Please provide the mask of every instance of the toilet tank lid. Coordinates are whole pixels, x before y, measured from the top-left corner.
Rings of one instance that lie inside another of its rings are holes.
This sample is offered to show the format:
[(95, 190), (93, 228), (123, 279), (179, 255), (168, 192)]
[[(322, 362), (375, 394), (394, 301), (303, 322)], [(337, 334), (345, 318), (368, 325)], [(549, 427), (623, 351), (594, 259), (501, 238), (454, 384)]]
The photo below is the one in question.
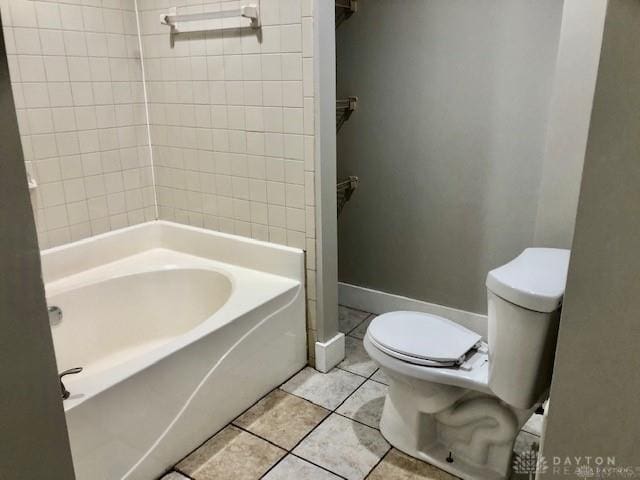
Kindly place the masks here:
[(489, 272), (487, 276), (486, 285), (488, 290), (509, 302), (527, 309), (540, 312), (551, 312), (557, 309), (561, 305), (565, 289), (570, 254), (570, 250), (550, 248), (527, 248), (520, 255), (510, 262)]

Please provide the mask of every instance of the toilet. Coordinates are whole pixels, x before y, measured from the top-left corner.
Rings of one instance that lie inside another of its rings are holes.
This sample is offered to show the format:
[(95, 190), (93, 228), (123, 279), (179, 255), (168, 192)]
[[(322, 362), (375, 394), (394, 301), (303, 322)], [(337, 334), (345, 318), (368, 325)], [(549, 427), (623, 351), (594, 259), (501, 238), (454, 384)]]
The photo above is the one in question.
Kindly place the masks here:
[(487, 338), (449, 319), (426, 313), (402, 311), (387, 313), (376, 317), (369, 326), (364, 341), (367, 352), (389, 379), (389, 387), (380, 424), (381, 433), (396, 448), (411, 456), (422, 459), (464, 479), (502, 479), (510, 477), (514, 442), (522, 426), (547, 397), (550, 384), (562, 299), (564, 294), (570, 252), (564, 249), (528, 248), (512, 261), (488, 273), (486, 281), (488, 299)]

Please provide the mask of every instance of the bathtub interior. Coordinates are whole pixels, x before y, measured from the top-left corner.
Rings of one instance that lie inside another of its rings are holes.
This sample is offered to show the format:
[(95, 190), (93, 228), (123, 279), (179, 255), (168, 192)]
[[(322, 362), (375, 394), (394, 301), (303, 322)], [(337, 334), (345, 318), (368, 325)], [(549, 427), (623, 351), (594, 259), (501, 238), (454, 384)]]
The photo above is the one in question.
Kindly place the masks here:
[(127, 274), (80, 286), (64, 289), (63, 285), (49, 285), (48, 304), (60, 307), (63, 313), (63, 321), (51, 327), (59, 370), (82, 366), (87, 373), (102, 369), (141, 354), (189, 331), (219, 310), (230, 297), (232, 285), (228, 277), (219, 272), (203, 269), (164, 268), (145, 272)]

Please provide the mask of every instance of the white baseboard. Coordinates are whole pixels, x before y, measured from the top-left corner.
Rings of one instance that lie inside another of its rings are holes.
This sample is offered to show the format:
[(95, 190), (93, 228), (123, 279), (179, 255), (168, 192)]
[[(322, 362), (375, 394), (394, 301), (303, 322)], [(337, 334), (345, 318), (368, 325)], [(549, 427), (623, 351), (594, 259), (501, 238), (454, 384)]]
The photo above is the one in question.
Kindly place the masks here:
[(339, 364), (345, 357), (345, 337), (344, 333), (339, 333), (334, 337), (325, 343), (316, 342), (315, 347), (315, 368), (321, 372), (326, 373)]
[(339, 303), (345, 306), (377, 314), (381, 314), (399, 310), (416, 311), (441, 316), (447, 318), (468, 328), (487, 338), (487, 316), (405, 297), (340, 282), (339, 287)]

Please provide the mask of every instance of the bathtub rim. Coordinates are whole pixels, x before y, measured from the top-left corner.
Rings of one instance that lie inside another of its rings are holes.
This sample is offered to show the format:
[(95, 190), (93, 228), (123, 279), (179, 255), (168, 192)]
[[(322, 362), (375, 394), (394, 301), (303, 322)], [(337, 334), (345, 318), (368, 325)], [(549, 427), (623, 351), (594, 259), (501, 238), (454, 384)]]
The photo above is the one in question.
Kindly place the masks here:
[(155, 248), (164, 248), (204, 258), (298, 280), (305, 286), (305, 252), (301, 249), (250, 238), (162, 220), (154, 220), (111, 231), (41, 251), (41, 259), (43, 282), (50, 283), (62, 278)]

